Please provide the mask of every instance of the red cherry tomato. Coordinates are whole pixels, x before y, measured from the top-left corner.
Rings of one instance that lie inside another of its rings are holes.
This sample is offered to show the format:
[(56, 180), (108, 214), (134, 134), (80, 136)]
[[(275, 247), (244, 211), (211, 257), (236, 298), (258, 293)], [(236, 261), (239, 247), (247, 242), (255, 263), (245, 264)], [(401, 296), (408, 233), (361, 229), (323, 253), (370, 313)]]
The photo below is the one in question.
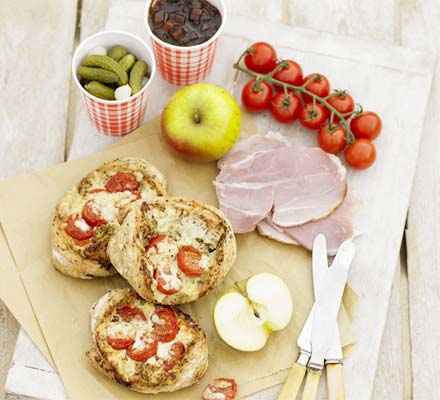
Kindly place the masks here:
[[(304, 78), (303, 83), (304, 84), (311, 79), (314, 79), (304, 87), (305, 89), (314, 94), (320, 97), (324, 98), (328, 96), (330, 92), (330, 84), (327, 78), (322, 74), (318, 73), (310, 74)], [(302, 93), (302, 97), (305, 102), (312, 102), (313, 98), (309, 95)]]
[[(327, 101), (331, 105), (339, 112), (343, 114), (350, 113), (354, 111), (355, 105), (353, 98), (345, 91), (335, 91)], [(335, 115), (333, 119), (337, 122), (339, 121), (339, 117)]]
[(189, 276), (199, 276), (203, 273), (204, 269), (200, 266), (200, 262), (202, 255), (200, 251), (192, 246), (181, 246), (177, 255), (177, 260), (178, 266), (182, 272)]
[(126, 322), (112, 322), (107, 330), (107, 342), (110, 346), (116, 350), (124, 349), (128, 347), (135, 341), (136, 333), (136, 328), (132, 325)]
[(94, 227), (102, 225), (107, 224), (107, 221), (93, 208), (94, 200), (88, 200), (84, 205), (82, 211), (82, 217), (86, 222), (89, 226)]
[(364, 139), (358, 139), (345, 150), (345, 158), (348, 164), (352, 167), (356, 169), (364, 169), (368, 168), (374, 164), (376, 157), (376, 150), (374, 144), (370, 140)]
[(312, 103), (308, 103), (303, 105), (300, 111), (299, 116), (299, 120), (302, 125), (306, 128), (312, 130), (316, 130), (325, 122), (328, 117), (327, 109), (321, 104), (317, 102), (314, 107)]
[(124, 305), (126, 306), (119, 307), (117, 308), (117, 312), (121, 317), (124, 321), (129, 322), (133, 320), (134, 319), (146, 320), (146, 317), (142, 310), (138, 309), (139, 308), (132, 307), (129, 305)]
[(372, 112), (362, 112), (362, 114), (356, 117), (352, 120), (350, 124), (351, 130), (355, 137), (359, 139), (364, 139), (373, 140), (377, 138), (381, 132), (382, 128), (382, 122), (380, 118), (376, 113)]
[(264, 74), (272, 71), (276, 66), (276, 61), (277, 57), (275, 49), (269, 44), (265, 42), (257, 42), (252, 45), (249, 49), (248, 54), (244, 57), (244, 61), (247, 68), (255, 72)]
[(275, 79), (291, 85), (297, 86), (301, 86), (303, 82), (303, 74), (301, 66), (296, 62), (292, 60), (284, 60), (279, 63), (285, 63), (286, 67), (281, 69), (274, 74), (273, 77)]
[(299, 98), (296, 94), (292, 93), (288, 93), (287, 98), (284, 92), (280, 92), (274, 96), (270, 104), (269, 108), (273, 118), (279, 122), (284, 123), (291, 122), (295, 121), (298, 117), (300, 110), (301, 106), (301, 102)]
[(177, 343), (173, 343), (169, 352), (169, 358), (163, 362), (163, 368), (166, 372), (170, 370), (184, 358), (186, 352), (185, 347), (182, 342), (175, 342)]
[(167, 236), (165, 235), (159, 235), (150, 239), (146, 247), (146, 252), (148, 252), (151, 248), (155, 248), (157, 250), (158, 247), (157, 247), (160, 242), (166, 239)]
[(83, 231), (81, 228), (76, 225), (77, 220), (78, 221), (82, 219), (77, 215), (70, 215), (68, 218), (67, 225), (65, 228), (65, 232), (74, 239), (79, 242), (84, 242), (88, 240), (94, 236), (94, 231), (92, 230)]
[(158, 347), (158, 342), (150, 337), (143, 337), (139, 340), (137, 340), (131, 344), (126, 353), (128, 357), (136, 361), (142, 362), (147, 360), (155, 355), (157, 351)]
[(151, 320), (153, 324), (153, 338), (160, 342), (169, 342), (173, 340), (176, 336), (179, 330), (179, 326), (177, 316), (173, 309), (169, 308), (161, 307), (157, 307), (151, 317)]
[(346, 131), (340, 125), (327, 123), (320, 128), (317, 137), (320, 148), (328, 153), (335, 154), (341, 152), (345, 148), (346, 144)]
[(160, 270), (156, 270), (154, 274), (154, 278), (156, 281), (157, 285), (157, 289), (162, 293), (166, 295), (171, 295), (176, 293), (181, 290), (183, 284), (179, 279), (179, 283), (178, 287), (171, 287), (169, 283), (169, 279), (171, 278), (171, 275), (166, 273), (165, 271)]
[(114, 175), (110, 177), (105, 187), (106, 187), (107, 191), (114, 193), (115, 192), (120, 192), (128, 190), (129, 191), (136, 191), (139, 187), (139, 183), (136, 178), (134, 174), (125, 172), (119, 172)]
[(256, 82), (257, 80), (253, 79), (246, 84), (243, 88), (242, 93), (242, 100), (243, 104), (249, 111), (254, 112), (261, 112), (267, 109), (271, 101), (273, 92), (271, 86), (267, 82), (261, 81), (257, 87)]
[(226, 378), (218, 378), (209, 383), (202, 395), (202, 400), (208, 400), (214, 398), (213, 393), (220, 393), (224, 395), (224, 400), (234, 400), (237, 390), (237, 384), (234, 379)]

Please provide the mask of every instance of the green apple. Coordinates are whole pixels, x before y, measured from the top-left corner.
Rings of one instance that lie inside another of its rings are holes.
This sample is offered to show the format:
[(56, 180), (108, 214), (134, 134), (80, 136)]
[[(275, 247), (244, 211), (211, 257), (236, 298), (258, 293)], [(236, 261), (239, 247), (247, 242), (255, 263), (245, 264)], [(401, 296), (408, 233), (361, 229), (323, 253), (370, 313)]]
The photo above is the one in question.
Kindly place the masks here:
[(223, 88), (207, 83), (197, 83), (180, 89), (171, 99), (163, 111), (161, 123), (163, 137), (168, 144), (180, 155), (192, 161), (206, 162), (216, 160), (221, 157), (232, 148), (239, 136), (241, 124), (241, 112), (237, 103), (231, 94)]
[(272, 273), (260, 273), (250, 277), (246, 280), (235, 284), (219, 297), (214, 308), (214, 324), (219, 335), (227, 344), (236, 349), (244, 351), (257, 351), (264, 347), (271, 333), (285, 328), (291, 319), (293, 306), (290, 291), (282, 279)]

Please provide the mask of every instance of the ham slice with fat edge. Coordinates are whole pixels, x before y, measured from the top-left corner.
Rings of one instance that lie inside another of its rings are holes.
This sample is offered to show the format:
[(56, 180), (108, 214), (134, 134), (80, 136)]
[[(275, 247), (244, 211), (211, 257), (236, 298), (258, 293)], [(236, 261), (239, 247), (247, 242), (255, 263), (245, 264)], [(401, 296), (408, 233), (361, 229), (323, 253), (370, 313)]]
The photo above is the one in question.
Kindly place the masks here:
[(300, 226), (284, 228), (276, 225), (272, 220), (270, 216), (259, 222), (257, 226), (258, 232), (263, 235), (287, 244), (293, 244), (300, 245), (310, 250), (312, 249), (314, 238), (320, 233), (325, 234), (327, 241), (328, 255), (335, 255), (340, 245), (346, 240), (353, 238), (354, 234), (351, 219), (352, 214), (361, 206), (361, 202), (356, 194), (349, 191), (342, 204), (328, 217), (316, 222), (310, 222)]
[(218, 164), (221, 170), (214, 183), (216, 187), (220, 208), (231, 222), (235, 232), (240, 233), (248, 232), (254, 229), (257, 223), (267, 217), (272, 209), (272, 222), (280, 226), (289, 227), (302, 225), (312, 221), (317, 221), (327, 217), (341, 204), (345, 197), (347, 183), (346, 170), (337, 157), (328, 154), (318, 148), (295, 147), (277, 138), (254, 135), (238, 143)]

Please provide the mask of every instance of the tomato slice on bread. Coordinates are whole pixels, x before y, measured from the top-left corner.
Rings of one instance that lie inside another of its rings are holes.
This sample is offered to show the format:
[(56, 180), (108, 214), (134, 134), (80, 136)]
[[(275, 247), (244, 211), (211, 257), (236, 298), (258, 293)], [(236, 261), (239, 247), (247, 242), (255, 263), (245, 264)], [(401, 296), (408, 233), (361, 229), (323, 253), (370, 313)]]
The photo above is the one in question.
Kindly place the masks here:
[(140, 309), (133, 307), (129, 305), (125, 305), (125, 306), (117, 308), (117, 312), (125, 322), (130, 322), (134, 319), (140, 319), (146, 321), (146, 317), (144, 313)]
[(189, 276), (200, 276), (204, 271), (200, 263), (202, 255), (200, 251), (192, 246), (181, 246), (177, 255), (177, 262), (180, 269), (184, 273)]
[(102, 225), (107, 224), (107, 222), (99, 213), (93, 206), (94, 202), (94, 200), (88, 200), (84, 205), (82, 211), (82, 217), (90, 227), (96, 227)]
[(150, 239), (146, 247), (146, 252), (153, 248), (158, 249), (158, 245), (161, 241), (165, 240), (167, 236), (165, 235), (158, 235)]
[(182, 342), (176, 342), (174, 343), (173, 343), (169, 351), (169, 358), (164, 361), (163, 364), (163, 368), (166, 372), (170, 370), (184, 358), (186, 352), (185, 347)]
[(135, 192), (139, 187), (139, 183), (136, 178), (134, 174), (126, 172), (119, 172), (114, 175), (110, 177), (105, 187), (107, 191), (112, 193), (117, 192), (130, 191)]
[(224, 395), (223, 400), (231, 400), (235, 399), (235, 397), (237, 390), (237, 384), (234, 379), (226, 378), (218, 378), (209, 383), (202, 395), (202, 400), (210, 400), (216, 397), (212, 394), (218, 393)]
[(136, 361), (141, 361), (139, 362), (145, 361), (152, 357), (156, 354), (158, 346), (158, 342), (150, 337), (141, 337), (141, 338), (133, 342), (127, 350), (127, 356)]
[(166, 295), (171, 295), (176, 293), (180, 291), (183, 285), (182, 281), (178, 278), (161, 270), (155, 270), (154, 275), (154, 279), (156, 280), (157, 290)]
[(85, 221), (82, 221), (79, 215), (70, 215), (67, 221), (67, 225), (65, 228), (65, 232), (74, 239), (79, 242), (83, 242), (88, 240), (94, 236), (94, 233), (92, 229), (84, 230), (79, 226), (78, 227), (78, 222), (81, 221), (85, 224)]
[(127, 322), (121, 321), (116, 322), (111, 322), (107, 330), (107, 342), (112, 348), (116, 350), (120, 350), (128, 348), (135, 340), (136, 334), (136, 328), (131, 324)]
[(173, 340), (176, 336), (179, 330), (179, 327), (177, 317), (174, 311), (170, 308), (158, 307), (155, 311), (151, 316), (151, 320), (153, 324), (153, 338), (160, 342), (169, 342)]

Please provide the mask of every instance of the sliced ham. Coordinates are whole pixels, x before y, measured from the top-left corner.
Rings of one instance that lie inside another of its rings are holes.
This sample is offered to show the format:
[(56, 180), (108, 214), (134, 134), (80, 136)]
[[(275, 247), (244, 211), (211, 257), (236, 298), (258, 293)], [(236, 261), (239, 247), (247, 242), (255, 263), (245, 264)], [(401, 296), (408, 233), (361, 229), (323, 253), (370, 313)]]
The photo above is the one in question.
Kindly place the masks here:
[(299, 245), (299, 243), (289, 236), (284, 230), (286, 228), (279, 227), (272, 222), (270, 217), (266, 217), (266, 218), (260, 221), (257, 225), (257, 229), (260, 234), (282, 243), (294, 245)]
[[(268, 190), (264, 190), (249, 188), (244, 188), (240, 186), (226, 185), (219, 182), (216, 185), (216, 190), (221, 210), (227, 217), (232, 226), (235, 233), (246, 233), (254, 230), (258, 222), (262, 220), (265, 216), (269, 214), (272, 208), (274, 200), (274, 195), (271, 186)], [(248, 210), (242, 207), (243, 204), (254, 204), (254, 206)], [(258, 198), (258, 201), (254, 201)]]
[[(267, 138), (260, 136), (253, 136), (238, 143), (230, 153), (218, 163), (221, 170), (214, 183), (216, 187), (220, 207), (230, 221), (235, 232), (249, 232), (273, 210), (272, 222), (280, 226), (296, 226), (327, 217), (342, 203), (346, 193), (346, 171), (337, 158), (328, 154), (317, 148), (295, 147), (275, 138)], [(269, 199), (273, 199), (269, 207)]]
[(328, 252), (329, 255), (335, 255), (342, 242), (353, 237), (353, 229), (351, 221), (352, 214), (360, 207), (361, 203), (357, 195), (349, 191), (342, 204), (328, 217), (319, 221), (308, 223), (300, 226), (283, 228), (275, 224), (270, 216), (260, 222), (257, 226), (259, 233), (284, 243), (293, 244), (298, 244), (310, 250), (312, 249), (314, 239), (318, 233), (322, 233), (326, 236)]
[(239, 141), (226, 155), (219, 160), (217, 165), (220, 170), (226, 165), (231, 165), (246, 159), (248, 156), (252, 156), (263, 152), (283, 147), (289, 144), (283, 136), (277, 133), (271, 133), (265, 136), (259, 135), (254, 135), (244, 140)]

